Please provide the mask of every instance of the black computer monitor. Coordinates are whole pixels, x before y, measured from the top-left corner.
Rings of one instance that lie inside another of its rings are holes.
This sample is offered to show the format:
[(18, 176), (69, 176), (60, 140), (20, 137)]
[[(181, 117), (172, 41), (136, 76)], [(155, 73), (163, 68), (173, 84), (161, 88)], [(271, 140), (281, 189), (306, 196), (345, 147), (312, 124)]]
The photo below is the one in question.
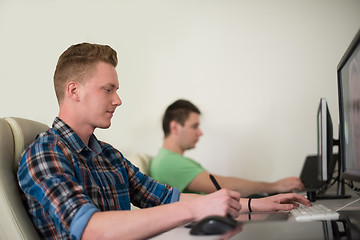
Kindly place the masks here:
[(360, 29), (346, 51), (339, 64), (337, 69), (338, 83), (338, 93), (340, 120), (340, 148), (342, 161), (343, 163), (342, 178), (352, 181), (360, 182)]
[(317, 141), (318, 147), (317, 145), (318, 165), (318, 180), (323, 182), (328, 185), (332, 179), (336, 163), (336, 157), (338, 156), (333, 154), (333, 147), (336, 142), (333, 138), (333, 126), (332, 121), (327, 102), (326, 98), (321, 98), (320, 101), (317, 114)]
[[(339, 140), (333, 139), (333, 126), (331, 117), (327, 102), (325, 98), (321, 98), (320, 101), (317, 114), (317, 131), (318, 129), (317, 137), (318, 149), (317, 160), (318, 164), (317, 168), (318, 174), (318, 179), (321, 185), (317, 191), (316, 196), (317, 199), (330, 199), (347, 198), (351, 196), (345, 194), (344, 185), (342, 180), (340, 176), (340, 167), (335, 175), (335, 167), (341, 165), (341, 158), (339, 158), (339, 154), (333, 152), (334, 146), (339, 145)], [(327, 191), (329, 187), (336, 183), (337, 181), (337, 188), (336, 192), (332, 193), (328, 193)]]

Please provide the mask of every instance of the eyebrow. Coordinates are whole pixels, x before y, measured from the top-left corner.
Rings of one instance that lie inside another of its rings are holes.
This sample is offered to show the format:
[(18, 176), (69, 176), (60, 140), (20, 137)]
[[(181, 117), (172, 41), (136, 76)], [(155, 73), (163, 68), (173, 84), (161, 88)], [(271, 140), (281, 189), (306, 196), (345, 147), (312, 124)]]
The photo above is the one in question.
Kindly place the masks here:
[(194, 123), (190, 126), (195, 127), (197, 127), (201, 124), (197, 122), (198, 123)]
[(116, 88), (114, 89), (118, 89), (120, 88), (115, 85), (111, 83), (107, 83), (106, 85), (105, 83), (103, 87), (109, 87), (113, 89)]

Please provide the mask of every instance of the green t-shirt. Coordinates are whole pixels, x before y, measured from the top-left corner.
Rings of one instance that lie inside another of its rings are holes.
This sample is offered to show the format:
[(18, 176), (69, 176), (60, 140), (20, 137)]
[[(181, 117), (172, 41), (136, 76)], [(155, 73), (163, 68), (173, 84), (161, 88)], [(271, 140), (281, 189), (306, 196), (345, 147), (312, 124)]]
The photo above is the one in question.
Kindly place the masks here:
[(156, 180), (162, 183), (178, 188), (182, 192), (190, 192), (185, 190), (188, 185), (197, 175), (205, 170), (200, 164), (189, 158), (187, 158), (181, 155), (164, 148), (161, 148), (156, 156), (151, 160), (150, 165), (150, 176)]

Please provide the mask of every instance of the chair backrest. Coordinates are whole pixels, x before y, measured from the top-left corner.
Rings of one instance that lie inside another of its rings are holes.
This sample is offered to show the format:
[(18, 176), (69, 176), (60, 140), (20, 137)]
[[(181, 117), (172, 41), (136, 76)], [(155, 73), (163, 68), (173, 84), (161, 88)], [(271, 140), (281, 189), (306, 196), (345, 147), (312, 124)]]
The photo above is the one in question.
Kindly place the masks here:
[(28, 215), (21, 199), (18, 183), (16, 175), (22, 151), (33, 141), (38, 134), (45, 131), (49, 128), (47, 125), (31, 120), (19, 118), (0, 118), (0, 239), (21, 239), (36, 240), (40, 239), (38, 234)]
[(153, 157), (152, 155), (141, 153), (137, 153), (135, 154), (134, 154), (129, 157), (128, 158), (129, 161), (139, 168), (141, 172), (149, 176), (150, 176), (150, 163)]

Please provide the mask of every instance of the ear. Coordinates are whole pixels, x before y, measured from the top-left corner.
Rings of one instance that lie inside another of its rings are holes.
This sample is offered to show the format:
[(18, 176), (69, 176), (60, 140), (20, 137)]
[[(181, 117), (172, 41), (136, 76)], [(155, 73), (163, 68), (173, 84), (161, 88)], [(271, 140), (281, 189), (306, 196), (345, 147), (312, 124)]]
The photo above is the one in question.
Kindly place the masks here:
[(78, 83), (73, 81), (72, 81), (68, 83), (66, 89), (66, 95), (75, 101), (79, 102), (78, 101), (80, 100), (79, 95), (80, 92), (78, 91), (80, 90), (79, 87), (80, 87)]
[(170, 122), (170, 134), (177, 134), (179, 132), (179, 128), (181, 125), (177, 122), (174, 120)]

